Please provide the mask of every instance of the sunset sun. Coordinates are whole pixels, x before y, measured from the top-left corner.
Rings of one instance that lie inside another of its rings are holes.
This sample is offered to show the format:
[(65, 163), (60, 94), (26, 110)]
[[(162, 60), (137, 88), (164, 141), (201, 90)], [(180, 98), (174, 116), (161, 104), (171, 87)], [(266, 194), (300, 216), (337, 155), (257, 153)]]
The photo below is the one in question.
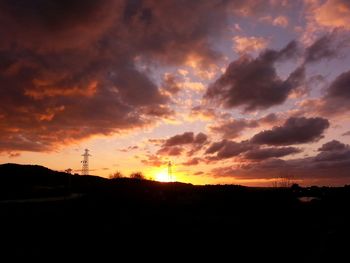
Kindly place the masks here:
[(160, 171), (155, 174), (155, 180), (161, 182), (170, 182), (174, 181), (174, 175), (171, 179), (170, 177), (166, 171)]

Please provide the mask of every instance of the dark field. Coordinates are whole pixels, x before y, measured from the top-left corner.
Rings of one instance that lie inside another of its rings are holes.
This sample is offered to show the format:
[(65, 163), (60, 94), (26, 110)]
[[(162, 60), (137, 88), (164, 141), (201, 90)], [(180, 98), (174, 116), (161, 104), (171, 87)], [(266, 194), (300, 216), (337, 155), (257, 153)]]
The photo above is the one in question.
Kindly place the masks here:
[[(66, 261), (97, 258), (96, 262), (128, 262), (140, 258), (144, 261), (159, 259), (163, 261), (193, 259), (197, 262), (206, 259), (211, 262), (350, 262), (349, 250), (350, 246), (350, 187), (336, 188), (317, 187), (305, 188), (256, 188), (226, 185), (214, 186), (196, 186), (179, 183), (161, 183), (143, 180), (121, 179), (109, 180), (91, 176), (71, 176), (35, 166), (0, 165), (0, 230), (2, 243), (1, 254), (4, 257), (31, 259), (41, 258), (50, 262), (54, 259), (62, 259)], [(302, 202), (298, 198), (302, 196), (311, 196), (317, 198), (308, 202)]]

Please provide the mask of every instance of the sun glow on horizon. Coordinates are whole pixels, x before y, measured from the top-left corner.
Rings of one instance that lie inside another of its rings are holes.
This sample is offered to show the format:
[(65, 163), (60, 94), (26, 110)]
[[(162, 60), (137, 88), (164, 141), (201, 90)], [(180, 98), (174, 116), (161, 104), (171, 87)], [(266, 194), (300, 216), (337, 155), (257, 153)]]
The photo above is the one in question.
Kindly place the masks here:
[(172, 178), (170, 178), (170, 177), (166, 171), (160, 171), (155, 173), (155, 180), (161, 182), (172, 182), (176, 181), (176, 179), (173, 174)]

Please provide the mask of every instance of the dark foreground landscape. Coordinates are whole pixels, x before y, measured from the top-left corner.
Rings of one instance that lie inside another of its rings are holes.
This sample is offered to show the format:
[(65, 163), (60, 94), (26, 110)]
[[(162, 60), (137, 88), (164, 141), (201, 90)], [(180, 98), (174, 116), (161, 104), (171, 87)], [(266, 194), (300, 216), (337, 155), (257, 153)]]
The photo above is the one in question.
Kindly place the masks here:
[(349, 262), (350, 234), (350, 187), (346, 186), (341, 188), (315, 187), (301, 188), (295, 185), (290, 188), (257, 188), (229, 185), (196, 186), (182, 183), (162, 183), (151, 181), (123, 178), (111, 180), (93, 176), (79, 176), (56, 172), (40, 166), (23, 166), (11, 164), (0, 165), (0, 211), (1, 255), (5, 257), (31, 259), (42, 258), (48, 262), (59, 259), (67, 261), (97, 258), (96, 262), (129, 262), (136, 258), (140, 258), (144, 261), (159, 259), (163, 261), (176, 260), (183, 262), (193, 257), (197, 262), (206, 259), (210, 262), (312, 262)]

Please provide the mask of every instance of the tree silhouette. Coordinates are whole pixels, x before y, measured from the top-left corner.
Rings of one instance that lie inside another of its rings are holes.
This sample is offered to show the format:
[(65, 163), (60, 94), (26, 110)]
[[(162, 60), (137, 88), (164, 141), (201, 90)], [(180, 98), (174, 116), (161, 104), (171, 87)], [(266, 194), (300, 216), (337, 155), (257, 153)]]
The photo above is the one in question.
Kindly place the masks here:
[(145, 178), (145, 177), (142, 172), (134, 172), (130, 174), (130, 178), (142, 180), (146, 179)]
[(295, 177), (292, 172), (286, 171), (288, 172), (280, 172), (279, 176), (276, 177), (273, 183), (273, 187), (277, 187), (288, 188), (292, 186), (294, 182), (294, 177)]
[(115, 179), (124, 177), (122, 173), (119, 171), (118, 171), (114, 172), (114, 173), (109, 175), (109, 179)]
[(67, 169), (63, 172), (70, 174), (72, 174), (73, 170), (74, 169), (69, 168)]

